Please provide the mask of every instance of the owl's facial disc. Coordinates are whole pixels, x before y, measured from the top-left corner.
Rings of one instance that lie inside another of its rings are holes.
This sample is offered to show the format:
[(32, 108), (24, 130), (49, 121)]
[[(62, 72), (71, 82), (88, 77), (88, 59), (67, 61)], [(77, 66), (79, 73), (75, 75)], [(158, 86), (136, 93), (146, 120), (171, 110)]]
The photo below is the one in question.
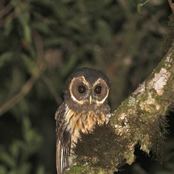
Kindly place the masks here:
[(71, 82), (69, 90), (70, 90), (70, 94), (72, 99), (79, 104), (82, 105), (85, 103), (89, 102), (90, 90), (90, 86), (88, 82), (87, 82), (83, 76), (78, 77), (74, 78), (73, 78)]
[(92, 92), (93, 100), (97, 103), (95, 104), (100, 104), (104, 103), (107, 98), (108, 98), (109, 92), (109, 88), (106, 83), (103, 79), (99, 78), (93, 85)]
[(96, 81), (94, 83), (90, 84), (90, 82), (88, 83), (84, 77), (85, 76), (81, 76), (79, 77), (73, 78), (70, 84), (70, 85), (69, 89), (72, 100), (81, 105), (87, 104), (88, 105), (94, 104), (99, 105), (103, 103), (104, 103), (107, 98), (109, 94), (109, 88), (105, 81), (104, 80), (100, 78)]

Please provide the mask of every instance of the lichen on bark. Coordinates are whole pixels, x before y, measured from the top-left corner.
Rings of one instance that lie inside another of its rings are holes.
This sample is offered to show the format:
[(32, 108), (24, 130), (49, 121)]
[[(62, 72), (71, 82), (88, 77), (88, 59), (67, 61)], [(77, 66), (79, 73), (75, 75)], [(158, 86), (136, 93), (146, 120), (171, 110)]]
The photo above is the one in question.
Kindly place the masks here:
[(168, 52), (149, 77), (123, 102), (113, 114), (108, 125), (97, 126), (94, 132), (89, 132), (89, 134), (82, 134), (82, 137), (77, 144), (77, 146), (74, 150), (77, 157), (76, 165), (71, 167), (67, 173), (80, 173), (90, 173), (111, 173), (118, 170), (123, 164), (132, 164), (136, 158), (134, 154), (134, 148), (136, 144), (140, 144), (140, 149), (149, 154), (150, 150), (157, 159), (161, 160), (162, 152), (162, 146), (167, 132), (166, 129), (167, 123), (165, 115), (174, 98), (174, 47), (171, 47)]

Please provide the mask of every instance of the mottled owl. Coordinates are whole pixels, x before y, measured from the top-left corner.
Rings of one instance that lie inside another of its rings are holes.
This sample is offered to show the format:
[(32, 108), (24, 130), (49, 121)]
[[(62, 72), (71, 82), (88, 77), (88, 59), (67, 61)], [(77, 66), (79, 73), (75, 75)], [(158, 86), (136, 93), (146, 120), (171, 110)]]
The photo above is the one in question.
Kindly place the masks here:
[(65, 83), (64, 96), (64, 102), (60, 106), (56, 112), (55, 116), (56, 124), (56, 134), (57, 138), (56, 147), (56, 163), (57, 173), (61, 174), (73, 164), (74, 160), (72, 157), (73, 155), (73, 149), (75, 148), (77, 141), (80, 137), (80, 133), (87, 133), (92, 132), (96, 124), (101, 125), (108, 122), (111, 115), (110, 110), (108, 103), (108, 98), (110, 90), (110, 82), (106, 75), (97, 70), (89, 68), (83, 68), (76, 71), (71, 74), (68, 78)]

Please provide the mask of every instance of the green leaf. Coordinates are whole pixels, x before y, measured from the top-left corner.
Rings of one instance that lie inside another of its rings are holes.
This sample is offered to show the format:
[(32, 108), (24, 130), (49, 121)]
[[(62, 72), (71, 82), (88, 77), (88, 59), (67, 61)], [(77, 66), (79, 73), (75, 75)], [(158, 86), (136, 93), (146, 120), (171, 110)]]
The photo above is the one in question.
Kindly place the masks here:
[(16, 141), (12, 143), (10, 147), (10, 151), (13, 157), (14, 156), (16, 159), (19, 154), (19, 150), (20, 151), (18, 143)]
[(0, 165), (0, 174), (7, 174), (7, 169), (4, 165)]
[(31, 164), (30, 164), (26, 162), (19, 166), (20, 167), (16, 170), (18, 170), (17, 174), (30, 174), (31, 173), (30, 169), (31, 171)]
[(79, 21), (80, 19), (81, 18), (77, 18), (79, 19), (71, 20), (68, 22), (67, 23), (67, 27), (68, 27), (77, 31), (83, 31), (84, 29), (82, 25), (81, 25)]
[(5, 151), (1, 151), (0, 157), (1, 161), (5, 163), (7, 166), (11, 167), (15, 167), (16, 166), (16, 162), (14, 158)]
[(108, 24), (103, 20), (98, 20), (97, 23), (97, 29), (98, 27), (96, 35), (97, 40), (101, 43), (100, 44), (104, 45), (109, 44), (109, 43), (111, 40), (111, 30)]
[(68, 11), (66, 6), (65, 6), (61, 3), (57, 1), (57, 3), (53, 3), (52, 6), (49, 6), (53, 9), (52, 10), (57, 18), (62, 19), (60, 20), (64, 20), (70, 15), (70, 11)]
[(148, 0), (147, 0), (143, 3), (139, 3), (137, 6), (137, 9), (140, 14), (141, 14), (141, 10), (142, 6), (143, 6), (148, 2), (150, 1)]
[(32, 40), (31, 31), (29, 25), (25, 25), (23, 26), (24, 30), (24, 40), (28, 42), (27, 43), (31, 44)]
[(22, 114), (20, 115), (23, 115), (30, 112), (29, 109), (28, 104), (29, 106), (29, 102), (28, 101), (25, 97), (21, 99), (18, 105), (19, 107), (19, 111), (17, 112)]
[(31, 44), (32, 40), (31, 31), (29, 24), (29, 21), (30, 17), (28, 16), (30, 16), (28, 12), (24, 11), (26, 12), (21, 13), (18, 17), (20, 24), (22, 25), (24, 38), (23, 39), (29, 44)]
[(11, 60), (12, 59), (14, 54), (11, 52), (6, 52), (0, 55), (0, 68), (7, 62)]
[(46, 22), (36, 22), (32, 25), (33, 27), (34, 28), (41, 32), (45, 34), (50, 34), (52, 32), (49, 26)]
[(18, 158), (21, 152), (21, 148), (22, 150), (25, 146), (25, 143), (21, 140), (15, 140), (11, 145), (9, 150), (10, 150), (11, 155), (16, 159)]
[(31, 59), (32, 58), (26, 55), (27, 54), (22, 53), (21, 56), (29, 73), (32, 74), (33, 74), (33, 71), (35, 67), (35, 62)]
[(39, 166), (37, 170), (36, 174), (45, 174), (45, 168), (43, 166)]
[(58, 46), (64, 42), (64, 39), (59, 37), (57, 37), (51, 38), (53, 37), (46, 39), (44, 42), (44, 46)]
[(24, 5), (25, 4), (21, 1), (12, 1), (12, 3), (15, 9), (17, 15), (18, 14), (19, 14), (17, 18), (23, 29), (23, 40), (24, 40), (29, 44), (31, 44), (32, 39), (31, 30), (29, 24), (30, 20), (30, 16), (29, 5), (27, 7), (25, 10), (25, 12), (22, 8)]
[(22, 127), (23, 125), (22, 129), (23, 135), (24, 140), (28, 143), (30, 141), (30, 137), (29, 133), (31, 128), (31, 123), (28, 117), (24, 116), (23, 118), (23, 122)]
[(41, 145), (42, 141), (42, 137), (37, 133), (37, 131), (32, 128), (30, 120), (27, 116), (23, 116), (23, 123), (22, 127), (23, 137), (26, 143), (26, 145), (24, 147), (24, 151), (25, 153), (23, 155), (23, 159), (27, 159), (27, 158), (35, 153)]
[(5, 22), (4, 29), (4, 34), (6, 37), (10, 35), (11, 32), (13, 27), (12, 22), (12, 20), (9, 16)]
[(9, 172), (7, 173), (9, 174), (18, 174), (16, 170), (17, 169), (13, 169)]

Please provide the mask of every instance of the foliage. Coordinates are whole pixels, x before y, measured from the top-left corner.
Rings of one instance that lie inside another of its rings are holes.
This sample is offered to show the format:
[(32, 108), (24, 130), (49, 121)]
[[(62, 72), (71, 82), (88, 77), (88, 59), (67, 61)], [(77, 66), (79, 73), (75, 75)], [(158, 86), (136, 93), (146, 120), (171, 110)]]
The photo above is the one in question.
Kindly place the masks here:
[(141, 8), (148, 2), (150, 1), (148, 0), (145, 1), (145, 2), (137, 5), (137, 9), (140, 14), (141, 14)]
[[(31, 163), (29, 161), (30, 158), (37, 152), (41, 145), (42, 141), (42, 136), (37, 133), (37, 131), (32, 128), (31, 123), (28, 117), (24, 116), (22, 119), (23, 123), (22, 124), (22, 139), (17, 139), (12, 142), (9, 146), (8, 149), (2, 146), (1, 148), (0, 146), (0, 159), (1, 163), (0, 168), (0, 173), (3, 174), (18, 174), (31, 173), (32, 169)], [(37, 167), (37, 172), (35, 173), (41, 174), (45, 174), (43, 166), (39, 165)]]
[(150, 1), (141, 10), (142, 15), (138, 14), (136, 7), (139, 2), (138, 0), (123, 1), (107, 0), (81, 0), (79, 1), (71, 0), (1, 0), (0, 5), (0, 81), (0, 116), (0, 155), (1, 163), (0, 168), (0, 172), (5, 173), (36, 173), (40, 174), (48, 172), (55, 172), (55, 131), (54, 114), (58, 106), (62, 101), (62, 93), (64, 81), (70, 73), (74, 70), (85, 66), (101, 70), (107, 74), (112, 83), (112, 87), (110, 103), (114, 110), (120, 103), (131, 91), (135, 89), (152, 70), (158, 62), (157, 55), (158, 46), (162, 35), (166, 33), (167, 21), (168, 12), (167, 2), (163, 1), (154, 2)]

